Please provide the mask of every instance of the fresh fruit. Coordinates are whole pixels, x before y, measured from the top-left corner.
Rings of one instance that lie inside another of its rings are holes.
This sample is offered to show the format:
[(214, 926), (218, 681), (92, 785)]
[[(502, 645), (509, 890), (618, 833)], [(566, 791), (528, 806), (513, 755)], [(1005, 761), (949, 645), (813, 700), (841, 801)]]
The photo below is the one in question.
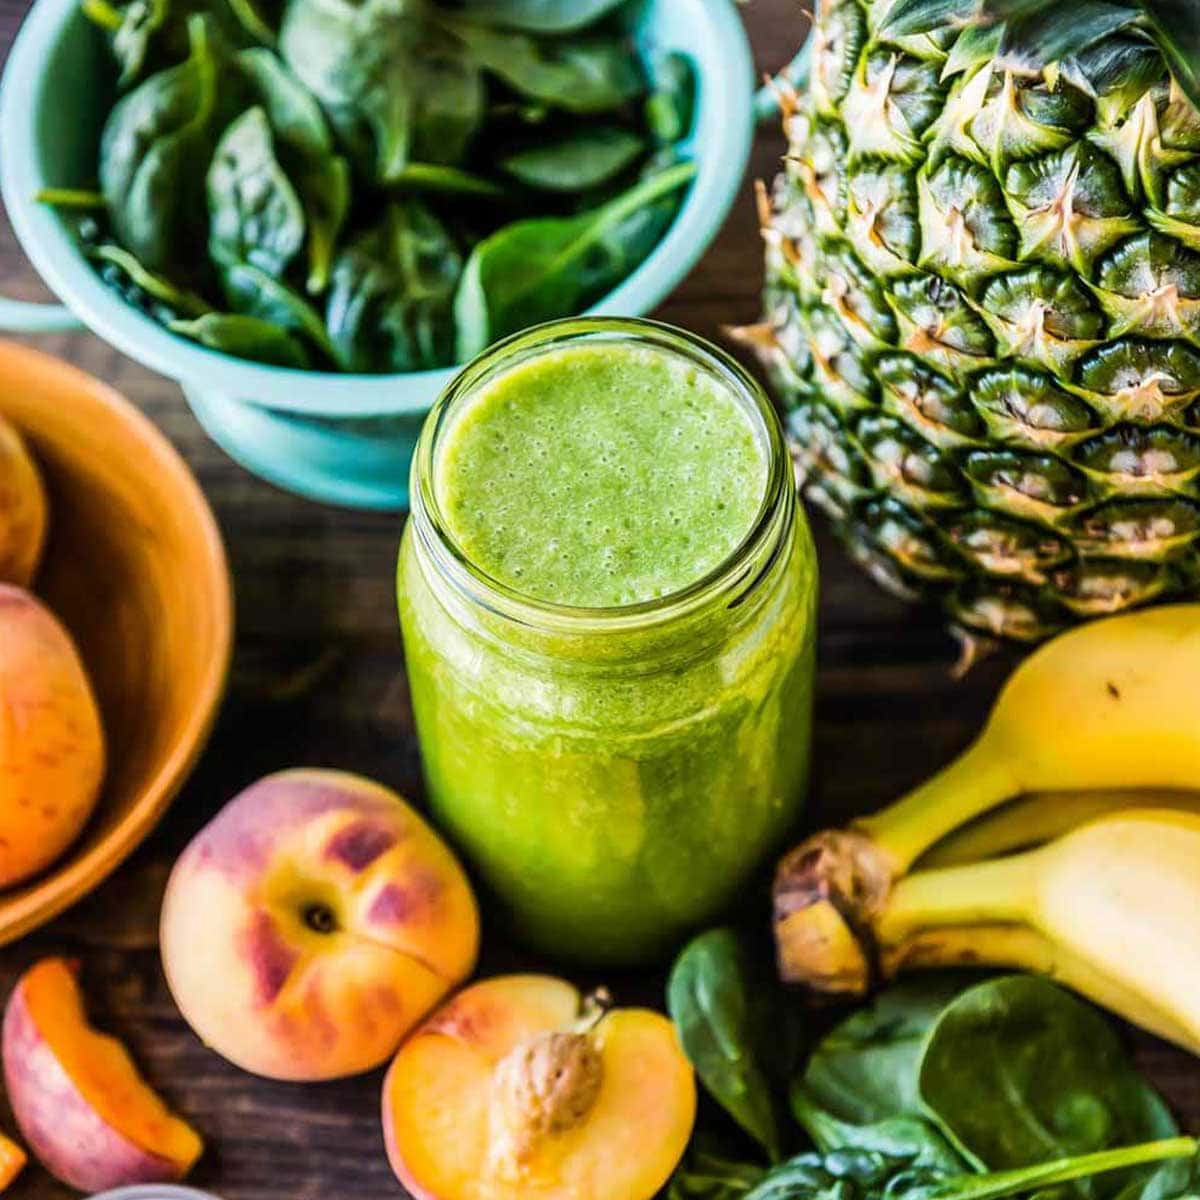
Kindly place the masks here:
[(383, 1120), (390, 1161), (401, 1183), (419, 1200), (634, 1200), (649, 1200), (658, 1193), (683, 1154), (693, 1125), (696, 1101), (694, 1077), (670, 1021), (655, 1012), (637, 1009), (606, 1009), (598, 999), (585, 1000), (569, 983), (543, 976), (512, 976), (489, 979), (460, 992), (404, 1044), (384, 1084)]
[(7, 1093), (19, 1128), (36, 1158), (60, 1181), (89, 1193), (131, 1184), (174, 1181), (185, 1177), (202, 1152), (202, 1141), (188, 1125), (170, 1113), (142, 1079), (123, 1045), (88, 1026), (74, 965), (55, 957), (39, 962), (21, 977), (7, 1005), (3, 1029), (3, 1062)]
[(15, 1141), (0, 1133), (0, 1193), (6, 1191), (22, 1172), (27, 1164), (28, 1159), (26, 1153)]
[(1195, 103), (1196, 48), (1180, 35), (1196, 25), (1196, 7), (1151, 0), (1090, 5), (979, 0), (822, 0), (812, 41), (810, 86), (802, 97), (782, 89), (790, 151), (772, 199), (762, 198), (768, 267), (765, 323), (743, 333), (759, 347), (786, 408), (807, 496), (828, 512), (854, 558), (893, 594), (938, 601), (956, 624), (978, 633), (1035, 642), (1069, 623), (1197, 591), (1200, 451), (1200, 118)]
[(1038, 650), (1019, 667), (1002, 692), (980, 739), (941, 773), (888, 808), (845, 829), (815, 835), (786, 857), (779, 867), (775, 887), (776, 934), (783, 976), (831, 991), (862, 992), (872, 969), (862, 932), (871, 929), (886, 905), (892, 886), (922, 854), (947, 834), (1009, 799), (1027, 793), (1085, 789), (1192, 788), (1200, 777), (1200, 729), (1192, 683), (1200, 674), (1200, 605), (1177, 605), (1121, 616), (1075, 629)]
[(0, 582), (28, 587), (37, 571), (44, 544), (48, 519), (45, 489), (39, 472), (24, 440), (14, 427), (0, 415)]
[(80, 833), (97, 803), (105, 767), (104, 737), (96, 702), (80, 657), (67, 631), (37, 599), (19, 588), (0, 583), (0, 887), (7, 887), (32, 877), (58, 859)]
[(464, 871), (437, 835), (393, 792), (370, 780), (336, 771), (294, 770), (269, 776), (240, 793), (189, 845), (172, 872), (163, 906), (160, 941), (167, 978), (181, 1012), (203, 1040), (230, 1061), (257, 1074), (284, 1080), (322, 1080), (364, 1072), (388, 1060), (408, 1031), (472, 971), (478, 948), (478, 913)]
[(1027, 967), (1055, 976), (1129, 1019), (1195, 1052), (1200, 1052), (1200, 998), (1195, 983), (1200, 967), (1200, 815), (1176, 810), (1132, 809), (1105, 816), (1031, 852), (977, 864), (913, 874), (898, 882), (871, 926), (883, 971), (889, 975), (908, 967), (962, 963)]
[(1099, 817), (1131, 808), (1165, 808), (1200, 813), (1200, 791), (1132, 789), (1128, 790), (1102, 790), (1054, 793), (1037, 793), (1020, 797), (970, 822), (941, 840), (918, 860), (917, 868), (923, 870), (977, 862), (1041, 845)]

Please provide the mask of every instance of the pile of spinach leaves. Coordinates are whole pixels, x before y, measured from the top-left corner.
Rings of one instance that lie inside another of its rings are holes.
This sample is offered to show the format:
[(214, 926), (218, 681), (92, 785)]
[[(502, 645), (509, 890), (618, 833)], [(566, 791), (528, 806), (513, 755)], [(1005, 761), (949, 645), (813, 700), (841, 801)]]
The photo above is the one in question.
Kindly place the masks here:
[(805, 1033), (800, 1002), (774, 982), (739, 933), (725, 927), (700, 935), (678, 957), (668, 984), (668, 1008), (710, 1103), (688, 1155), (669, 1185), (665, 1200), (977, 1200), (1028, 1193), (1078, 1200), (1180, 1200), (1200, 1194), (1195, 1142), (1181, 1137), (1163, 1100), (1133, 1068), (1110, 1024), (1090, 1006), (1047, 980), (1033, 976), (931, 975), (893, 987), (831, 1029), (802, 1061)]
[(668, 230), (695, 169), (680, 147), (693, 125), (694, 78), (687, 58), (639, 50), (629, 31), (626, 0), (84, 0), (82, 9), (106, 34), (115, 62), (118, 98), (104, 125), (98, 157), (98, 189), (52, 188), (42, 198), (76, 214), (85, 248), (104, 280), (156, 321), (213, 349), (277, 365), (362, 373), (406, 372), (451, 365), (532, 324), (578, 313), (613, 289), (643, 261)]

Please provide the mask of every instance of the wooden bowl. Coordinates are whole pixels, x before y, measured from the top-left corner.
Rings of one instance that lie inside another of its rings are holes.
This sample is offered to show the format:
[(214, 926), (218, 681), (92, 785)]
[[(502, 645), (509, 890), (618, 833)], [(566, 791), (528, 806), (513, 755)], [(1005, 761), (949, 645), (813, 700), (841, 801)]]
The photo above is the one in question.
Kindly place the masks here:
[(13, 940), (46, 921), (98, 886), (154, 828), (193, 767), (214, 721), (226, 680), (232, 645), (232, 595), (220, 531), (200, 489), (181, 457), (148, 419), (107, 385), (63, 362), (21, 346), (0, 341), (0, 412), (27, 437), (45, 478), (50, 498), (50, 538), (34, 589), (73, 633), (94, 685), (107, 734), (108, 772), (98, 810), (74, 847), (40, 879), (0, 894), (0, 945)]

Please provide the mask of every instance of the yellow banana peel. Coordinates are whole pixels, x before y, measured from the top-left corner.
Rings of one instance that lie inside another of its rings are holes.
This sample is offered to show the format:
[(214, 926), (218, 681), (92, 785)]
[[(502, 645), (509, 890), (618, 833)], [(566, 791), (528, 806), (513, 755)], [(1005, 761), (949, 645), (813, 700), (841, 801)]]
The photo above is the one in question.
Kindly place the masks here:
[[(1194, 789), (1200, 787), (1200, 604), (1155, 608), (1078, 627), (1038, 650), (1017, 669), (1002, 692), (978, 741), (942, 772), (883, 811), (856, 822), (850, 830), (820, 833), (790, 853), (780, 864), (775, 883), (776, 935), (783, 978), (830, 991), (860, 995), (871, 984), (877, 927), (899, 882), (921, 856), (957, 829), (1013, 799), (1027, 794), (1138, 789)], [(998, 915), (984, 909), (973, 923), (1004, 921)]]

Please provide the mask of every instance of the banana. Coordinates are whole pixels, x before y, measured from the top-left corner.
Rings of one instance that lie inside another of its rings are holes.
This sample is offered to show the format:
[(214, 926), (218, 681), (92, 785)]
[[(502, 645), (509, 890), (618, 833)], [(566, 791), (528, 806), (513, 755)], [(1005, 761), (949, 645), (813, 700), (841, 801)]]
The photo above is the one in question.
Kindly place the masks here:
[(1041, 845), (1101, 816), (1131, 808), (1167, 808), (1200, 813), (1200, 791), (1158, 790), (1142, 789), (1052, 793), (1038, 793), (1013, 800), (953, 831), (917, 860), (916, 869), (925, 870), (977, 862)]
[(861, 993), (869, 986), (872, 963), (868, 949), (873, 923), (888, 901), (893, 886), (927, 850), (951, 832), (1006, 801), (1028, 793), (1120, 789), (1192, 789), (1200, 782), (1200, 704), (1195, 686), (1200, 677), (1200, 604), (1151, 609), (1082, 626), (1045, 645), (1019, 667), (1003, 690), (980, 738), (946, 769), (882, 812), (856, 822), (852, 829), (817, 835), (790, 853), (779, 866), (775, 887), (776, 934), (783, 977), (828, 991)]
[(1200, 1047), (1200, 813), (1164, 809), (1130, 809), (1099, 818), (1033, 851), (987, 862), (911, 874), (896, 884), (871, 928), (885, 974), (912, 967), (968, 962), (980, 965), (1023, 966), (1056, 976), (1127, 1018), (1196, 1052)]

